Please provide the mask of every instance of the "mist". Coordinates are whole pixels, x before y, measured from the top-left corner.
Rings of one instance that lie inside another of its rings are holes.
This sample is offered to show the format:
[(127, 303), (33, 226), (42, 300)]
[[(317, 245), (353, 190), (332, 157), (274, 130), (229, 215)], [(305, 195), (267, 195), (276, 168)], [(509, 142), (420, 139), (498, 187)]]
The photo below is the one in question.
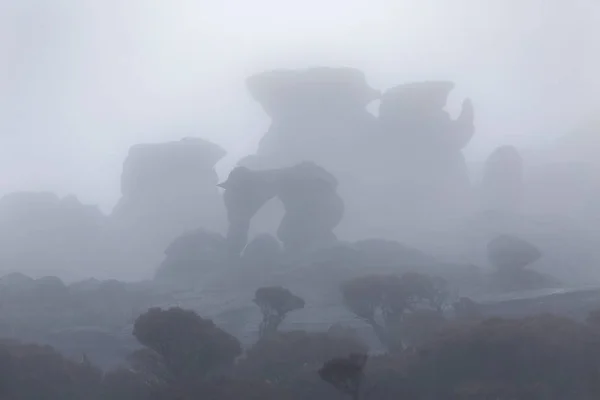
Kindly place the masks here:
[(274, 68), (299, 68), (323, 65), (357, 67), (365, 72), (372, 87), (383, 89), (401, 82), (435, 78), (454, 80), (457, 84), (456, 98), (467, 94), (477, 102), (478, 133), (467, 150), (468, 159), (481, 161), (500, 143), (536, 147), (561, 134), (586, 117), (597, 108), (599, 55), (598, 32), (599, 5), (591, 0), (570, 3), (528, 0), (524, 2), (432, 1), (337, 1), (290, 4), (264, 0), (250, 4), (226, 0), (218, 5), (200, 1), (103, 1), (3, 1), (0, 49), (4, 61), (1, 72), (2, 192), (45, 189), (78, 196), (85, 202), (98, 203), (108, 212), (118, 197), (118, 178), (123, 158), (131, 144), (200, 136), (222, 145), (230, 154), (217, 168), (225, 174), (240, 157), (253, 151), (269, 121), (245, 91), (244, 79), (251, 74)]
[(297, 400), (566, 399), (600, 399), (600, 82), (600, 3), (596, 0), (421, 0), (240, 1), (172, 0), (2, 0), (0, 8), (0, 226), (0, 399), (89, 400), (257, 399)]

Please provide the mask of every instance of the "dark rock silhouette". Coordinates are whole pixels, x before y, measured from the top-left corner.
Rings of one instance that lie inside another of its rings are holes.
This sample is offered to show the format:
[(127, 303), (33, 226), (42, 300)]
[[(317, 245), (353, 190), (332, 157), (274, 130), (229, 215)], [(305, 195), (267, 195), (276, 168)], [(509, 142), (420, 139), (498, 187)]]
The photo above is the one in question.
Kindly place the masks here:
[[(365, 152), (378, 126), (376, 117), (367, 110), (367, 104), (379, 98), (380, 92), (369, 86), (363, 73), (357, 69), (316, 67), (307, 69), (267, 71), (247, 78), (247, 86), (252, 97), (261, 104), (271, 119), (271, 125), (260, 142), (256, 153), (241, 160), (239, 165), (252, 169), (269, 169), (287, 167), (306, 161), (315, 162), (337, 177), (339, 184), (338, 191), (344, 199), (348, 210), (347, 217), (340, 223), (340, 230), (354, 238), (360, 238), (361, 231), (369, 221), (368, 205), (362, 201), (366, 195), (365, 184), (372, 175), (369, 169), (372, 161)], [(273, 231), (283, 212), (278, 202), (271, 202), (262, 210), (255, 223), (258, 232)]]
[(501, 146), (490, 155), (486, 161), (480, 190), (481, 208), (484, 210), (489, 210), (507, 212), (513, 212), (518, 211), (521, 205), (523, 193), (523, 161), (517, 149), (513, 146)]
[(340, 392), (349, 396), (354, 400), (358, 400), (360, 396), (361, 385), (364, 378), (364, 374), (363, 370), (369, 356), (365, 354), (352, 354), (346, 358), (336, 358), (326, 362), (318, 372), (321, 379), (335, 387)]
[(313, 250), (333, 243), (337, 240), (333, 230), (343, 218), (344, 208), (343, 201), (336, 191), (337, 180), (324, 169), (311, 162), (304, 162), (288, 168), (254, 171), (244, 167), (238, 167), (233, 170), (226, 181), (219, 185), (225, 189), (224, 200), (228, 215), (229, 225), (227, 239), (231, 255), (239, 255), (247, 244), (250, 221), (259, 209), (271, 198), (278, 197), (281, 201), (285, 210), (285, 214), (279, 226), (277, 234), (287, 252), (295, 253)]
[(147, 253), (147, 263), (157, 262), (165, 249), (171, 242), (184, 233), (200, 227), (218, 231), (224, 224), (225, 218), (221, 197), (216, 186), (218, 178), (213, 166), (225, 155), (225, 151), (218, 146), (205, 140), (197, 138), (187, 138), (179, 141), (155, 144), (139, 144), (132, 147), (124, 163), (121, 181), (122, 196), (111, 215), (113, 224), (126, 236), (134, 237), (137, 242), (133, 247), (142, 253)]
[(472, 103), (468, 99), (464, 101), (461, 114), (454, 121), (444, 109), (449, 94), (455, 85), (451, 82), (436, 82), (428, 81), (399, 85), (388, 90), (382, 95), (379, 111), (379, 120), (383, 137), (378, 145), (380, 167), (395, 185), (381, 195), (391, 198), (389, 207), (396, 209), (406, 210), (405, 214), (415, 222), (426, 219), (435, 220), (442, 217), (464, 214), (468, 204), (470, 185), (467, 169), (461, 150), (467, 145), (474, 133), (474, 113)]

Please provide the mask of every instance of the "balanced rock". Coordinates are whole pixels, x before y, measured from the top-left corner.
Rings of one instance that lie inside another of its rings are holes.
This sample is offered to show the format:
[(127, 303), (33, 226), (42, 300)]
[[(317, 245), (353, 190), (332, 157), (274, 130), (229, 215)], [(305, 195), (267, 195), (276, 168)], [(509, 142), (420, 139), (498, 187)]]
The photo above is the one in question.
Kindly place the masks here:
[(351, 154), (376, 126), (376, 118), (367, 111), (366, 106), (379, 97), (379, 92), (369, 87), (363, 72), (350, 68), (328, 68), (322, 67), (302, 70), (278, 70), (262, 73), (248, 78), (247, 85), (252, 97), (261, 104), (272, 121), (270, 128), (261, 141), (256, 155), (270, 168), (289, 166), (305, 161), (313, 161), (336, 173), (339, 168), (334, 164), (345, 162), (344, 153)]

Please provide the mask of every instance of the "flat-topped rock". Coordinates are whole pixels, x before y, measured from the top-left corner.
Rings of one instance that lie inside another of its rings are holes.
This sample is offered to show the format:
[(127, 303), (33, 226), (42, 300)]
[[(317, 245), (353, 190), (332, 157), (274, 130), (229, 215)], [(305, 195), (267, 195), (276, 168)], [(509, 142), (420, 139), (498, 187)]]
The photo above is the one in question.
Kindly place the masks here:
[(247, 79), (247, 87), (252, 97), (262, 105), (269, 116), (275, 119), (286, 116), (322, 113), (327, 114), (339, 108), (364, 108), (368, 104), (379, 97), (379, 91), (372, 88), (368, 85), (364, 73), (356, 69), (350, 68), (339, 68), (320, 67), (301, 70), (289, 70), (283, 69), (260, 73)]
[(117, 230), (116, 235), (129, 242), (135, 256), (142, 254), (139, 265), (146, 265), (148, 272), (162, 260), (164, 250), (176, 238), (186, 232), (201, 228), (218, 231), (224, 229), (226, 225), (225, 212), (221, 196), (217, 187), (218, 177), (214, 169), (215, 164), (225, 155), (225, 151), (217, 145), (199, 138), (187, 138), (179, 141), (153, 144), (140, 144), (132, 147), (124, 163), (121, 181), (122, 196), (111, 215), (111, 226)]

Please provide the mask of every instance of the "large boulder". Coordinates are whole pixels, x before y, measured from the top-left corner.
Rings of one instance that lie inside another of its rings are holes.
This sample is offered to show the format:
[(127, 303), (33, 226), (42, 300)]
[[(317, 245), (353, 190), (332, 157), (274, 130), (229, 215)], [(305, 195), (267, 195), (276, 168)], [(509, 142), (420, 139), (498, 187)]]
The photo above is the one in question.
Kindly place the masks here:
[[(217, 187), (218, 177), (214, 169), (215, 164), (225, 155), (225, 151), (217, 145), (199, 138), (187, 138), (179, 141), (154, 144), (139, 144), (132, 147), (124, 163), (121, 181), (122, 196), (111, 215), (113, 226), (119, 228), (124, 238), (138, 254), (145, 254), (144, 263), (150, 266), (159, 262), (166, 247), (176, 238), (184, 233), (201, 227), (212, 230), (221, 230), (225, 225), (225, 217), (221, 196)], [(132, 238), (136, 240), (130, 244)]]
[(525, 290), (539, 289), (551, 287), (559, 287), (560, 283), (554, 278), (534, 270), (525, 268), (541, 258), (542, 254), (538, 248), (532, 244), (518, 237), (510, 235), (500, 235), (489, 242), (487, 248), (490, 263), (497, 269), (491, 274), (488, 291), (492, 292), (496, 291), (507, 292)]
[(251, 95), (262, 105), (272, 121), (269, 130), (262, 139), (256, 154), (260, 158), (253, 160), (254, 165), (247, 165), (254, 168), (260, 164), (267, 168), (290, 166), (305, 161), (313, 161), (336, 173), (343, 169), (343, 164), (358, 152), (361, 144), (376, 126), (375, 119), (366, 109), (366, 105), (379, 97), (379, 92), (368, 85), (363, 72), (350, 68), (329, 68), (322, 67), (302, 70), (278, 70), (261, 73), (248, 78), (247, 85)]
[(229, 260), (226, 243), (224, 237), (220, 234), (202, 229), (198, 229), (181, 236), (174, 240), (167, 248), (165, 252), (165, 258), (158, 269), (155, 276), (156, 280), (164, 283), (185, 284), (193, 285), (203, 280), (209, 273), (226, 269), (228, 265)]
[(389, 89), (382, 94), (379, 110), (380, 131), (373, 141), (378, 146), (377, 166), (383, 181), (388, 183), (374, 189), (378, 192), (375, 197), (381, 199), (377, 213), (381, 218), (381, 225), (387, 220), (389, 225), (403, 226), (435, 227), (441, 222), (465, 215), (469, 210), (471, 196), (468, 172), (461, 150), (467, 145), (474, 133), (474, 116), (473, 107), (470, 100), (464, 100), (461, 114), (455, 120), (444, 110), (447, 98), (454, 86), (453, 82), (439, 81), (428, 81), (403, 84)]

